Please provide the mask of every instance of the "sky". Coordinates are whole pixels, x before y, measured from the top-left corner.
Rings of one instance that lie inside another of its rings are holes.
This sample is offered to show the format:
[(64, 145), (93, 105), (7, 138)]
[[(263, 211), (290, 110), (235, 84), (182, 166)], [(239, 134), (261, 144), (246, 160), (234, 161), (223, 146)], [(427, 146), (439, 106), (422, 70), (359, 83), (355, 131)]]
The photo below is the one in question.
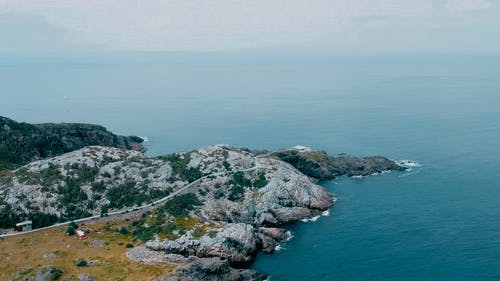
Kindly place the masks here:
[(0, 0), (0, 53), (87, 51), (187, 51), (205, 52), (214, 51), (281, 50), (292, 50), (348, 52), (494, 52), (500, 49), (500, 0), (245, 0), (24, 0)]

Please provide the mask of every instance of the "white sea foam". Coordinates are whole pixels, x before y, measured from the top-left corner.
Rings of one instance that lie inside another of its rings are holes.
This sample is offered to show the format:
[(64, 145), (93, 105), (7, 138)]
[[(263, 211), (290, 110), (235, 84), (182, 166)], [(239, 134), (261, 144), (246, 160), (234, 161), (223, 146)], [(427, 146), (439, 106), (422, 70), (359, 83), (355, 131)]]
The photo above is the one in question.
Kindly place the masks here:
[(406, 167), (421, 167), (423, 166), (419, 163), (415, 161), (411, 160), (401, 160), (397, 162), (400, 165)]
[(298, 145), (293, 147), (292, 148), (301, 152), (309, 152), (313, 150), (309, 147)]
[(146, 136), (138, 136), (145, 142), (149, 142), (149, 138)]
[[(420, 170), (415, 171), (406, 173), (405, 173), (399, 176), (399, 178), (400, 178), (416, 174), (420, 173)], [(412, 169), (408, 170), (408, 171), (412, 171), (410, 170)]]
[(306, 218), (300, 220), (303, 222), (313, 222), (317, 221), (320, 217), (320, 215), (316, 216), (315, 216), (311, 218)]
[(283, 245), (285, 243), (289, 241), (294, 237), (291, 231), (288, 231), (286, 232), (287, 236), (286, 240), (283, 241), (283, 243), (279, 244), (275, 247), (275, 251), (287, 250), (286, 249)]
[(315, 216), (311, 218), (305, 218), (300, 221), (304, 222), (314, 222), (318, 220), (321, 216), (329, 216), (330, 214), (329, 210), (327, 210), (323, 212), (321, 213), (323, 214)]

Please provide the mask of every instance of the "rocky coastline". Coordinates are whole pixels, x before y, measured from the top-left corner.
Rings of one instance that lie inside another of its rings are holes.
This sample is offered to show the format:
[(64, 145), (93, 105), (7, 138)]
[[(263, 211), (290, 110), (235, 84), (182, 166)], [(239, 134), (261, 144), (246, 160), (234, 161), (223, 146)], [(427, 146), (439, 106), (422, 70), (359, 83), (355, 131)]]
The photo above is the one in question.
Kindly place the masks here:
[[(315, 183), (319, 180), (327, 180), (343, 175), (352, 176), (365, 175), (392, 170), (400, 171), (405, 170), (393, 161), (381, 156), (362, 158), (340, 156), (332, 157), (323, 152), (301, 147), (296, 147), (275, 152), (255, 151), (223, 145), (210, 146), (187, 152), (155, 157), (149, 157), (132, 149), (141, 147), (121, 146), (126, 139), (129, 144), (136, 139), (122, 137), (120, 141), (113, 142), (109, 145), (121, 147), (88, 146), (78, 147), (91, 141), (71, 142), (75, 150), (57, 156), (35, 161), (16, 169), (0, 174), (0, 222), (4, 225), (24, 216), (32, 218), (41, 227), (40, 218), (47, 224), (96, 215), (104, 216), (125, 208), (143, 211), (142, 216), (121, 227), (145, 243), (128, 251), (126, 255), (133, 262), (150, 265), (173, 264), (177, 267), (170, 275), (162, 276), (157, 280), (266, 280), (268, 275), (248, 269), (259, 251), (271, 254), (281, 242), (291, 238), (283, 226), (320, 215), (334, 204), (334, 195)], [(67, 133), (66, 125), (43, 125), (35, 128), (44, 128), (45, 132), (61, 130)], [(79, 125), (71, 129), (80, 130)], [(97, 132), (108, 132), (103, 128)]]

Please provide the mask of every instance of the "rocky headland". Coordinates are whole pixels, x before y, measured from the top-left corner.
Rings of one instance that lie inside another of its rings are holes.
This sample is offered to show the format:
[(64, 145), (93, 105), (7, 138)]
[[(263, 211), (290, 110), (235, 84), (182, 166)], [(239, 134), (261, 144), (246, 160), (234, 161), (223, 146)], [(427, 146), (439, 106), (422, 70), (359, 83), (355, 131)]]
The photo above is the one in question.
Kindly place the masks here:
[(399, 165), (394, 161), (382, 156), (357, 157), (347, 155), (329, 156), (325, 151), (318, 151), (305, 147), (297, 146), (297, 147), (282, 150), (272, 153), (276, 157), (291, 164), (304, 174), (317, 179), (327, 180), (334, 179), (340, 176), (346, 175), (350, 177), (368, 176), (388, 171), (403, 171), (407, 169), (406, 167)]
[[(272, 253), (281, 242), (290, 238), (290, 234), (282, 226), (317, 216), (330, 208), (334, 202), (334, 195), (315, 183), (317, 180), (330, 179), (343, 175), (354, 176), (404, 169), (383, 156), (361, 158), (342, 156), (332, 157), (323, 152), (299, 147), (274, 152), (256, 151), (224, 145), (214, 145), (189, 152), (153, 157), (148, 157), (138, 151), (100, 146), (88, 146), (50, 158), (35, 161), (16, 169), (0, 173), (0, 228), (11, 227), (22, 218), (27, 217), (33, 220), (34, 227), (41, 227), (60, 222), (95, 216), (111, 217), (118, 212), (125, 210), (141, 212), (140, 216), (127, 222), (118, 232), (130, 233), (144, 244), (127, 251), (127, 257), (135, 262), (148, 265), (175, 264), (177, 268), (170, 274), (157, 280), (265, 280), (267, 275), (247, 269), (258, 252)], [(75, 148), (87, 142), (83, 141), (71, 147)]]
[(35, 160), (52, 157), (76, 150), (91, 145), (96, 145), (120, 148), (130, 150), (145, 151), (145, 148), (140, 144), (144, 141), (141, 138), (134, 136), (125, 137), (116, 135), (108, 131), (104, 127), (90, 124), (68, 123), (55, 124), (51, 123), (37, 124), (20, 123), (5, 117), (0, 117), (0, 169), (11, 169)]

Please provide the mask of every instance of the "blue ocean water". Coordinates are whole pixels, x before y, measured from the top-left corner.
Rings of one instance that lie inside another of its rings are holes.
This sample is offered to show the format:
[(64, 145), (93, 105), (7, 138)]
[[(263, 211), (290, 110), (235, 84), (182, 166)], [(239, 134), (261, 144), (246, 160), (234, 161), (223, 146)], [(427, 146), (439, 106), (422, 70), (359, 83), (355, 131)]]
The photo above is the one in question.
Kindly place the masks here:
[(392, 173), (360, 179), (343, 178), (321, 184), (336, 194), (338, 199), (329, 216), (290, 227), (295, 238), (283, 245), (284, 249), (273, 255), (259, 254), (253, 268), (270, 274), (275, 280), (500, 280), (500, 130), (500, 57), (492, 55), (412, 55), (358, 56), (319, 54), (268, 53), (242, 54), (235, 53), (195, 54), (123, 54), (0, 56), (0, 115), (27, 122), (84, 122), (101, 124), (119, 134), (135, 134), (148, 137), (148, 153), (154, 155), (187, 150), (218, 143), (272, 149), (301, 144), (331, 152), (364, 155), (382, 154), (395, 159), (414, 159), (424, 166), (407, 173)]

